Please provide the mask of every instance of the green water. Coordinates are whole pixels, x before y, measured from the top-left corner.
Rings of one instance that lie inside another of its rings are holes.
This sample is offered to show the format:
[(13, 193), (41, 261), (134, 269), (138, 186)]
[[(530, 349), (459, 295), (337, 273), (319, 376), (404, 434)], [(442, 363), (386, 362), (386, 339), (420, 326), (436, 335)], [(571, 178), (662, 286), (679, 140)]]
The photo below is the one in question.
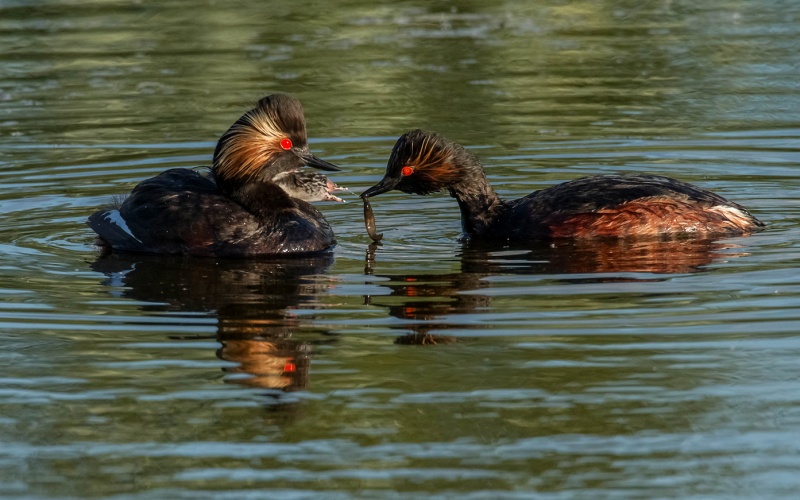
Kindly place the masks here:
[[(160, 2), (0, 2), (0, 365), (0, 496), (8, 498), (581, 498), (792, 498), (800, 488), (800, 274), (800, 202), (800, 4), (779, 1), (603, 2), (193, 2), (168, 0)], [(331, 258), (278, 261), (225, 261), (127, 256), (100, 257), (84, 221), (89, 214), (162, 169), (208, 164), (217, 138), (251, 103), (269, 92), (288, 92), (303, 101), (313, 153), (344, 168), (332, 178), (352, 190), (345, 204), (319, 204), (340, 242)], [(743, 239), (622, 247), (599, 244), (474, 249), (459, 243), (459, 209), (446, 194), (418, 198), (390, 192), (372, 202), (385, 244), (371, 250), (357, 194), (381, 177), (394, 140), (417, 127), (436, 130), (475, 151), (500, 195), (510, 198), (590, 173), (651, 172), (693, 182), (743, 204), (769, 225), (766, 231)]]

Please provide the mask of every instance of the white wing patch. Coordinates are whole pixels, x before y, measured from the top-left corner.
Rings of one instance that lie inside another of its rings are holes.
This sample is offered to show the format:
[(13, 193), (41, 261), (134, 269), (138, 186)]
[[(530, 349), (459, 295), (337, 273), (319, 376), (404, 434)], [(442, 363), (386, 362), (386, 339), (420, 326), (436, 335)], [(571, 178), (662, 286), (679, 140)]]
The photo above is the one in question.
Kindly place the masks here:
[(721, 215), (727, 219), (733, 226), (742, 230), (752, 230), (756, 226), (753, 221), (753, 217), (750, 215), (735, 207), (721, 205), (717, 205), (709, 208), (708, 210)]
[(134, 235), (123, 218), (118, 210), (111, 210), (105, 213), (104, 219), (110, 223), (115, 225), (121, 229), (127, 234), (134, 239), (140, 243), (142, 243), (142, 241)]

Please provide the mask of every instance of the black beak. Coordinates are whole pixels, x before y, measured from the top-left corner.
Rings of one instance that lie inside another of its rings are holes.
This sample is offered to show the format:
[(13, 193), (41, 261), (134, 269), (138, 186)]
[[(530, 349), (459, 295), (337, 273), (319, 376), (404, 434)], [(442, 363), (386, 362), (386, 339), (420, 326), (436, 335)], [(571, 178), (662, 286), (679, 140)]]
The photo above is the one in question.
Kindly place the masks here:
[(389, 177), (385, 177), (375, 185), (369, 188), (360, 195), (360, 197), (365, 199), (369, 197), (375, 196), (392, 190), (399, 184), (400, 179), (394, 179)]
[(305, 163), (308, 166), (323, 170), (330, 171), (341, 171), (341, 168), (331, 163), (325, 161), (315, 156), (307, 149), (301, 150), (294, 150), (295, 154), (301, 158)]

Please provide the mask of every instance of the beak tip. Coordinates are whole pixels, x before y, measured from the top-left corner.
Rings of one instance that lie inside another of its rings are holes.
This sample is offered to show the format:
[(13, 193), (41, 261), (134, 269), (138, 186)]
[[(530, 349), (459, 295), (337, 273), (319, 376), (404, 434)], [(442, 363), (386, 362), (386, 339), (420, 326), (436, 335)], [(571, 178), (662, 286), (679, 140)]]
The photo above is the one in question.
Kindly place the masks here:
[(384, 178), (383, 180), (362, 192), (359, 196), (364, 200), (370, 197), (375, 196), (392, 190), (397, 186), (397, 182), (390, 179)]
[(319, 158), (314, 155), (309, 153), (310, 154), (306, 154), (298, 155), (305, 163), (308, 166), (322, 170), (329, 171), (341, 171), (341, 168), (333, 164)]

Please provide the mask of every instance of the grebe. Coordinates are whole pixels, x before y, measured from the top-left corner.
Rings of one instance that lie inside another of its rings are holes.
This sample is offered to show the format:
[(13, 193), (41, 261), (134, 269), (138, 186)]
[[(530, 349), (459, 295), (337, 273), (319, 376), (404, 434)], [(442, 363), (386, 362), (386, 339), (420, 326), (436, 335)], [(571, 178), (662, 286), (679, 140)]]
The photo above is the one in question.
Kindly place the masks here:
[(375, 233), (374, 219), (368, 198), (394, 189), (411, 194), (428, 194), (446, 189), (459, 203), (464, 238), (515, 240), (539, 240), (551, 238), (577, 238), (682, 235), (733, 235), (751, 233), (765, 226), (743, 207), (711, 192), (671, 178), (652, 175), (599, 175), (581, 178), (538, 191), (519, 199), (509, 201), (501, 200), (488, 182), (480, 161), (463, 147), (433, 132), (413, 130), (400, 137), (392, 150), (383, 179), (360, 195), (364, 201), (367, 230), (373, 240), (379, 241), (382, 235)]
[[(340, 170), (337, 166), (317, 158), (308, 149), (304, 114), (299, 100), (286, 95), (276, 94), (261, 98), (254, 108), (244, 114), (222, 135), (215, 148), (210, 176), (191, 169), (174, 168), (141, 182), (119, 206), (97, 212), (89, 217), (88, 224), (99, 236), (99, 243), (117, 250), (134, 252), (229, 257), (321, 252), (335, 244), (334, 233), (321, 213), (306, 200), (319, 199), (320, 179), (312, 176), (318, 185), (302, 198), (295, 197), (296, 191), (280, 185), (302, 184), (303, 175), (296, 170), (305, 165), (331, 171)], [(326, 183), (321, 189), (329, 193), (334, 188)]]
[(293, 171), (291, 172), (283, 172), (275, 176), (272, 181), (279, 186), (292, 197), (306, 201), (331, 201), (335, 202), (346, 203), (343, 199), (334, 195), (333, 192), (344, 191), (349, 191), (347, 188), (341, 187), (336, 184), (325, 176), (316, 172)]

